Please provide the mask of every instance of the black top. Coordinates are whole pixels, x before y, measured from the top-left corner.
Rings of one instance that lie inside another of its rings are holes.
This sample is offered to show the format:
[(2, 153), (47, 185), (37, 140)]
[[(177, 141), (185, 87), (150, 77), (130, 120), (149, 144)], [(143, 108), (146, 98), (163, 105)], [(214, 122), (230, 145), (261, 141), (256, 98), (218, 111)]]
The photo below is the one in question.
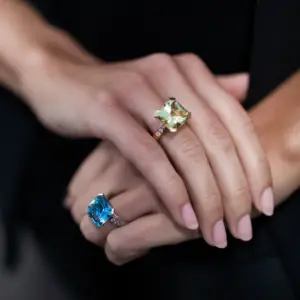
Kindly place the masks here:
[[(249, 71), (251, 75), (250, 91), (246, 103), (247, 108), (254, 104), (300, 67), (300, 0), (294, 0), (216, 0), (204, 1), (189, 0), (175, 2), (167, 0), (152, 0), (148, 2), (134, 0), (124, 1), (112, 0), (104, 2), (97, 0), (78, 1), (74, 0), (34, 0), (34, 4), (52, 23), (69, 31), (90, 51), (105, 60), (112, 61), (134, 58), (155, 52), (166, 52), (170, 53), (193, 52), (201, 56), (211, 69), (217, 74), (244, 71)], [(69, 141), (58, 137), (41, 127), (25, 106), (7, 91), (0, 90), (0, 132), (1, 136), (0, 159), (0, 206), (8, 233), (28, 225), (34, 232), (48, 258), (52, 262), (62, 279), (78, 292), (84, 290), (91, 300), (94, 295), (91, 285), (96, 263), (93, 255), (99, 256), (99, 250), (84, 242), (67, 212), (61, 208), (62, 193), (77, 166), (95, 145), (95, 141)], [(300, 238), (299, 231), (300, 193), (295, 193), (286, 203), (277, 208), (275, 216), (269, 219), (262, 217), (254, 221), (254, 240), (247, 244), (232, 240), (226, 251), (216, 251), (200, 240), (175, 247), (159, 249), (132, 268), (141, 272), (141, 265), (148, 275), (153, 271), (157, 273), (157, 266), (165, 284), (154, 297), (161, 300), (164, 294), (173, 299), (210, 299), (222, 295), (227, 299), (237, 297), (240, 292), (245, 292), (249, 299), (300, 299)], [(16, 247), (9, 248), (7, 262), (13, 262)], [(12, 247), (16, 239), (10, 239), (16, 234), (8, 234), (8, 241)], [(103, 259), (99, 264), (103, 269), (106, 264)], [(209, 289), (210, 297), (204, 298)], [(85, 262), (80, 263), (84, 254)]]

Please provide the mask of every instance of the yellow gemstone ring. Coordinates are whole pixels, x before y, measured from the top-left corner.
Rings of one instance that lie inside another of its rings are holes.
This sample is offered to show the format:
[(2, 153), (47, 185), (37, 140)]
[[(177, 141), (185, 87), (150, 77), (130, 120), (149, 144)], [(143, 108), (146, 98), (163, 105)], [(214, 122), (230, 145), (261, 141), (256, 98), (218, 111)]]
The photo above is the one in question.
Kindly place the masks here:
[(158, 141), (165, 134), (166, 130), (170, 131), (171, 132), (177, 132), (179, 128), (181, 128), (191, 116), (191, 113), (186, 110), (176, 99), (172, 97), (167, 100), (161, 109), (156, 111), (155, 114), (155, 118), (159, 119), (161, 123), (161, 125), (158, 129), (153, 135), (153, 138)]

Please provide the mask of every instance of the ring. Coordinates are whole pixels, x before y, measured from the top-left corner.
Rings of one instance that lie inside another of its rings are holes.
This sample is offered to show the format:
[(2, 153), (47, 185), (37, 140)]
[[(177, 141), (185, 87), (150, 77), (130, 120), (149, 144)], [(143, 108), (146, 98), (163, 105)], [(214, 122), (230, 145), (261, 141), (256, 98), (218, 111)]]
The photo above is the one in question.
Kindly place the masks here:
[(104, 194), (97, 194), (99, 195), (95, 196), (88, 206), (87, 210), (87, 214), (90, 218), (97, 228), (99, 228), (103, 226), (109, 221), (113, 224), (118, 227), (120, 227), (123, 225), (120, 219), (115, 213), (115, 211), (113, 207), (110, 203), (107, 196)]
[(184, 108), (174, 97), (170, 97), (164, 104), (161, 109), (156, 111), (154, 117), (160, 120), (161, 124), (157, 131), (153, 134), (153, 138), (158, 141), (165, 134), (167, 130), (171, 132), (177, 132), (179, 128), (181, 128), (187, 121), (191, 117), (191, 113)]

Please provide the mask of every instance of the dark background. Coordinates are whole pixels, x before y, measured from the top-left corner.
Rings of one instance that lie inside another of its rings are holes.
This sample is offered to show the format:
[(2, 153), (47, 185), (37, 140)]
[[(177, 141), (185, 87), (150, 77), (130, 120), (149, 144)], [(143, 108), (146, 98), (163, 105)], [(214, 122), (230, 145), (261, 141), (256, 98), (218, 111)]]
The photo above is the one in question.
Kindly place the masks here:
[[(36, 5), (47, 17), (53, 23), (69, 31), (92, 52), (107, 60), (120, 60), (162, 51), (172, 53), (192, 51), (198, 53), (215, 73), (224, 73), (250, 70), (252, 80), (248, 106), (254, 104), (299, 67), (299, 0), (261, 0), (258, 9), (256, 0), (218, 0), (202, 1), (190, 0), (182, 2), (166, 0), (140, 1), (109, 1), (33, 0)], [(53, 236), (60, 230), (59, 224), (53, 229), (53, 217), (48, 214), (50, 210), (57, 217), (65, 217), (60, 209), (61, 188), (67, 184), (68, 171), (61, 170), (61, 161), (66, 162), (61, 150), (71, 146), (44, 132), (18, 100), (13, 98), (4, 91), (0, 91), (0, 178), (0, 197), (1, 211), (8, 235), (0, 228), (0, 257), (12, 262), (14, 257), (14, 252), (19, 249), (16, 262), (17, 269), (12, 270), (0, 268), (0, 300), (68, 300), (77, 298), (67, 293), (51, 267), (48, 259), (42, 258), (39, 252), (40, 247), (30, 232), (20, 235), (22, 243), (17, 244), (20, 228), (27, 222), (40, 240), (46, 253), (50, 249), (55, 258), (52, 262), (57, 263), (56, 258), (65, 258), (60, 254), (65, 250), (59, 248), (55, 251), (54, 247), (65, 239), (65, 235)], [(265, 228), (272, 233), (277, 243), (276, 256), (272, 261), (258, 262), (256, 270), (272, 271), (268, 274), (248, 271), (270, 279), (269, 283), (277, 282), (277, 278), (284, 284), (285, 270), (282, 266), (282, 261), (287, 267), (288, 273), (294, 275), (295, 287), (299, 281), (299, 252), (292, 242), (292, 228), (299, 240), (298, 228), (299, 196), (281, 208), (269, 224), (256, 224), (256, 241), (251, 249), (239, 252), (240, 256), (253, 257), (257, 260), (266, 247), (273, 249), (274, 243), (266, 239)], [(57, 181), (47, 185), (41, 174), (47, 178), (48, 174), (43, 172), (46, 167)], [(239, 269), (238, 274), (245, 274), (244, 266)], [(39, 198), (47, 191), (43, 204)], [(256, 266), (249, 259), (248, 266)], [(63, 227), (65, 233), (69, 232), (67, 227)], [(191, 286), (196, 287), (195, 282), (191, 281)]]
[[(17, 272), (10, 271), (1, 267), (0, 270), (0, 299), (3, 300), (75, 300), (74, 296), (70, 295), (59, 282), (43, 259), (42, 259), (36, 246), (36, 242), (28, 232), (24, 237), (20, 253), (21, 257), (21, 261)], [(0, 226), (0, 257), (3, 257), (4, 253), (2, 245), (4, 245), (3, 229)]]

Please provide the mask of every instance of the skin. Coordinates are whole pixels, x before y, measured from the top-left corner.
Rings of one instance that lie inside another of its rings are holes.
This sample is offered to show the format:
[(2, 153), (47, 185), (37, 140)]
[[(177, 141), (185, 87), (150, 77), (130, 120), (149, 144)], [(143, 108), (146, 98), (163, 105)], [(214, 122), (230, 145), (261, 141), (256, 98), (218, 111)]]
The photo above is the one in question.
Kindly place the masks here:
[[(176, 244), (201, 237), (198, 230), (191, 231), (177, 226), (162, 206), (156, 193), (141, 175), (120, 153), (110, 142), (103, 142), (83, 163), (74, 177), (70, 185), (70, 193), (72, 197), (67, 198), (65, 204), (70, 209), (75, 221), (79, 224), (84, 237), (91, 242), (103, 247), (109, 260), (115, 264), (121, 265), (144, 255), (152, 248), (160, 246)], [(272, 175), (277, 206), (299, 187), (300, 181), (300, 136), (299, 131), (300, 121), (299, 117), (300, 109), (299, 99), (300, 91), (300, 71), (284, 83), (250, 112), (271, 165)], [(112, 195), (110, 201), (122, 219), (128, 221), (127, 225), (116, 229), (109, 223), (105, 224), (103, 228), (97, 230), (85, 212), (86, 208), (93, 196), (98, 193), (99, 189)], [(248, 86), (238, 77), (228, 77), (222, 84), (228, 85), (227, 89), (237, 95), (244, 95), (242, 89)], [(252, 217), (257, 217), (257, 211), (253, 210)]]
[[(252, 229), (250, 215), (253, 203), (259, 211), (272, 216), (274, 205), (270, 167), (250, 117), (230, 92), (224, 89), (200, 58), (193, 54), (184, 54), (173, 56), (166, 54), (155, 54), (135, 60), (113, 63), (106, 63), (88, 53), (64, 32), (50, 26), (27, 4), (22, 1), (7, 0), (0, 2), (0, 81), (21, 97), (45, 127), (59, 134), (74, 138), (92, 137), (107, 140), (115, 146), (123, 157), (127, 159), (147, 181), (154, 190), (163, 206), (178, 226), (192, 230), (199, 229), (207, 243), (224, 249), (227, 243), (225, 221), (232, 235), (244, 241), (252, 239)], [(149, 131), (154, 132), (160, 125), (153, 115), (170, 95), (175, 95), (194, 117), (177, 134), (166, 134), (159, 144), (150, 136)]]

